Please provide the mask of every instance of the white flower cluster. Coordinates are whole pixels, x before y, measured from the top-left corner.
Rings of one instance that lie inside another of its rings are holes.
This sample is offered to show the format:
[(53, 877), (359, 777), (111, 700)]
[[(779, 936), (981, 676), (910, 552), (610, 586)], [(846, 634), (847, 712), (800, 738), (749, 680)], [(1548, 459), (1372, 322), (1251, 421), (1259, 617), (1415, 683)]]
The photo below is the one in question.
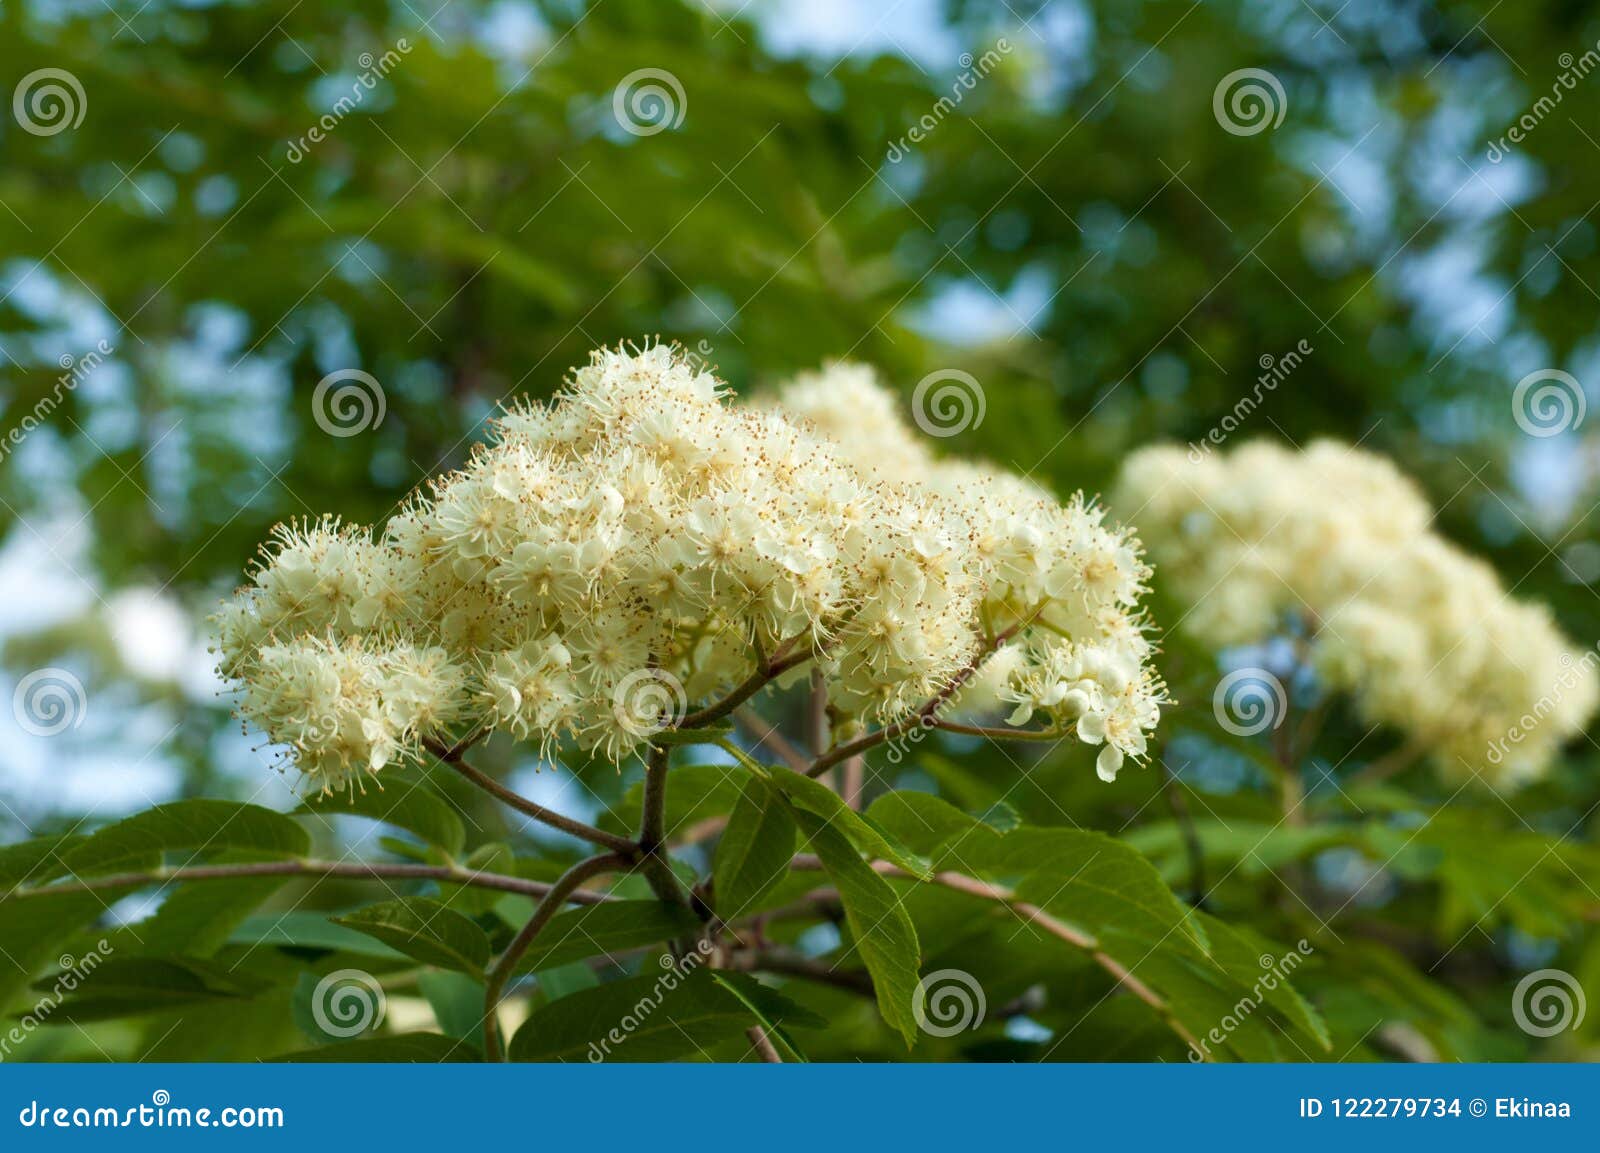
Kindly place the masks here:
[(1579, 661), (1544, 606), (1512, 600), (1491, 568), (1431, 531), (1432, 511), (1423, 493), (1387, 459), (1333, 441), (1318, 441), (1301, 452), (1259, 442), (1195, 461), (1181, 448), (1163, 446), (1138, 452), (1125, 463), (1112, 503), (1123, 515), (1137, 519), (1167, 587), (1186, 604), (1185, 630), (1212, 647), (1261, 642), (1297, 616), (1310, 635), (1310, 659), (1329, 688), (1348, 693), (1368, 723), (1393, 726), (1430, 753), (1443, 774), (1460, 779), (1479, 773), (1497, 784), (1513, 784), (1540, 774), (1560, 745), (1584, 728), (1600, 696), (1591, 661)]
[[(812, 661), (823, 671), (840, 732), (904, 719), (966, 681), (977, 664), (1021, 725), (1036, 711), (1101, 750), (1101, 776), (1143, 752), (1163, 697), (1136, 605), (1147, 574), (1134, 541), (1079, 499), (1063, 506), (1017, 480), (968, 467), (934, 464), (895, 415), (891, 398), (863, 369), (837, 368), (797, 383), (785, 396), (791, 410), (730, 406), (718, 379), (662, 346), (595, 353), (551, 404), (513, 406), (463, 470), (440, 478), (376, 534), (328, 520), (279, 530), (252, 582), (218, 613), (222, 673), (244, 685), (242, 714), (291, 751), (316, 788), (339, 789), (419, 750), (423, 738), (500, 729), (540, 744), (545, 755), (563, 738), (618, 762), (649, 736), (774, 667)], [(852, 439), (841, 447), (826, 436), (845, 429)]]

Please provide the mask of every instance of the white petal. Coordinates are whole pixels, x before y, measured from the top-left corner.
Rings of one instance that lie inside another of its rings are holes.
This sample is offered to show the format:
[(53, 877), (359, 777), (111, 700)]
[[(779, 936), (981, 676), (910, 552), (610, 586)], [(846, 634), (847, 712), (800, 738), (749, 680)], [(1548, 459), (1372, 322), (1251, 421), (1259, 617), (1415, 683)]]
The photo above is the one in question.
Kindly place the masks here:
[(1109, 744), (1101, 749), (1096, 761), (1096, 769), (1097, 775), (1101, 780), (1109, 783), (1114, 781), (1123, 762), (1124, 758), (1122, 751), (1115, 746)]

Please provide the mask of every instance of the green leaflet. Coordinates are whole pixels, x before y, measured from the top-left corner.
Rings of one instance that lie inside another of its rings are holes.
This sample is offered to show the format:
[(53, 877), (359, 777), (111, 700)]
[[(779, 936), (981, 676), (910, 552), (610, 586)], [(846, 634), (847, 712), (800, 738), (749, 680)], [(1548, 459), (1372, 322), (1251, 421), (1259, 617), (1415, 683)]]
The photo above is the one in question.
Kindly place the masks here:
[(489, 962), (491, 951), (488, 935), (473, 921), (436, 901), (417, 896), (366, 907), (336, 919), (335, 923), (360, 931), (424, 963), (474, 974), (481, 974)]
[[(809, 1059), (805, 1056), (782, 1023), (782, 1013), (775, 1019), (769, 1011), (776, 994), (754, 978), (746, 974), (713, 971), (713, 977), (718, 984), (732, 992), (754, 1015), (769, 1039), (787, 1060), (809, 1064)], [(793, 1013), (789, 1018), (808, 1027), (825, 1028), (828, 1023), (825, 1018), (807, 1013), (804, 1020), (796, 1020)]]
[(0, 891), (7, 891), (18, 885), (38, 886), (65, 875), (69, 870), (63, 858), (74, 847), (88, 838), (82, 836), (70, 835), (57, 837), (43, 837), (0, 847)]
[(654, 1061), (709, 1058), (711, 1047), (743, 1037), (744, 1031), (764, 1018), (780, 1024), (792, 1018), (810, 1019), (777, 992), (762, 990), (759, 1016), (747, 1001), (748, 985), (735, 992), (708, 969), (673, 967), (571, 993), (535, 1011), (513, 1037), (509, 1050), (512, 1060), (545, 1061)]
[(733, 920), (751, 908), (785, 876), (794, 853), (798, 825), (780, 793), (765, 778), (751, 775), (745, 782), (717, 846), (713, 871), (717, 907), (724, 920)]
[(1020, 898), (1039, 905), (1096, 937), (1119, 930), (1153, 941), (1171, 937), (1171, 943), (1202, 959), (1207, 955), (1203, 932), (1192, 919), (1189, 908), (1173, 894), (1150, 863), (1136, 851), (1104, 834), (1072, 829), (1020, 828), (997, 838), (967, 838), (953, 855), (953, 867), (1010, 883)]
[(859, 850), (870, 858), (888, 861), (920, 877), (926, 877), (930, 871), (926, 863), (918, 859), (878, 827), (848, 807), (840, 796), (823, 783), (785, 769), (772, 769), (769, 778), (772, 784), (787, 797), (797, 813), (806, 813), (836, 828)]
[(1320, 1016), (1290, 983), (1292, 976), (1315, 952), (1308, 942), (1304, 950), (1297, 945), (1281, 946), (1272, 944), (1245, 929), (1237, 928), (1204, 913), (1195, 913), (1205, 927), (1213, 958), (1238, 983), (1260, 997), (1303, 1035), (1312, 1056), (1319, 1059), (1332, 1047), (1328, 1029)]
[(556, 967), (595, 956), (634, 949), (673, 939), (694, 931), (700, 927), (699, 919), (689, 909), (652, 899), (611, 901), (567, 910), (553, 917), (519, 961), (517, 972), (528, 972)]
[(867, 810), (867, 818), (919, 854), (935, 859), (935, 867), (961, 868), (962, 851), (977, 852), (979, 845), (991, 846), (1002, 835), (999, 829), (930, 794), (897, 789), (881, 796)]
[(160, 805), (100, 829), (64, 853), (65, 863), (72, 872), (87, 875), (134, 867), (166, 852), (186, 852), (192, 856), (223, 850), (246, 850), (279, 857), (304, 856), (310, 849), (309, 835), (297, 822), (285, 815), (259, 806), (219, 800), (195, 799)]
[(232, 944), (283, 947), (348, 952), (393, 959), (404, 955), (365, 933), (345, 927), (325, 914), (292, 909), (288, 912), (255, 914), (245, 918), (233, 931), (229, 939)]
[(844, 833), (807, 811), (799, 815), (800, 825), (840, 894), (855, 946), (873, 979), (878, 1006), (885, 1020), (905, 1039), (908, 1047), (915, 1043), (918, 1029), (913, 1010), (919, 978), (920, 952), (915, 926), (894, 888), (867, 863)]
[(547, 1004), (578, 991), (597, 987), (600, 982), (592, 967), (581, 961), (538, 970), (534, 975), (538, 992)]
[[(75, 982), (75, 989), (57, 1003), (49, 1016), (52, 1021), (83, 1023), (153, 1013), (180, 1007), (190, 1007), (216, 1001), (248, 999), (268, 988), (268, 983), (247, 973), (230, 971), (227, 967), (187, 958), (112, 957), (89, 967), (86, 959), (79, 959), (81, 978)], [(34, 990), (47, 993), (58, 988), (59, 978), (48, 978), (35, 983)]]
[(485, 988), (482, 982), (466, 974), (452, 971), (425, 971), (418, 976), (418, 986), (432, 1009), (440, 1029), (447, 1036), (476, 1044), (484, 1022)]
[(408, 831), (455, 858), (464, 850), (466, 835), (462, 819), (446, 799), (415, 773), (386, 771), (353, 796), (339, 795), (308, 800), (294, 814), (326, 820), (343, 815), (357, 816), (386, 823)]
[(27, 985), (36, 972), (48, 959), (55, 967), (59, 948), (80, 929), (94, 921), (106, 910), (106, 904), (98, 894), (90, 892), (71, 892), (0, 902), (0, 975), (0, 1008), (9, 1005), (15, 993)]

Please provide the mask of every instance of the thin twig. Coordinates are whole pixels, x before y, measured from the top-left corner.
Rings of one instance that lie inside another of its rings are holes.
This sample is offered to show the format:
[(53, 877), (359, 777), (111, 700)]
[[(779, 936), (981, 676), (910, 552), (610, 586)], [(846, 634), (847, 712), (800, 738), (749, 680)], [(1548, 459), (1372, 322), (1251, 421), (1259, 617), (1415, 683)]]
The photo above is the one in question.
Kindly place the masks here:
[(760, 1025), (752, 1025), (746, 1031), (746, 1036), (751, 1042), (757, 1052), (765, 1063), (784, 1063), (782, 1058)]
[(627, 870), (634, 864), (631, 858), (620, 854), (608, 853), (588, 858), (574, 865), (551, 885), (526, 924), (486, 973), (483, 1032), (485, 1060), (504, 1061), (505, 1057), (499, 1034), (498, 1009), (505, 985), (516, 965), (541, 931), (585, 882), (601, 874)]
[(781, 643), (769, 658), (758, 661), (755, 669), (748, 678), (722, 699), (682, 718), (674, 727), (681, 730), (702, 728), (731, 714), (746, 701), (783, 673), (811, 659), (814, 654), (809, 650), (790, 654), (799, 637)]
[(1018, 622), (992, 638), (975, 658), (954, 675), (949, 683), (909, 717), (852, 741), (835, 747), (818, 758), (805, 773), (816, 778), (834, 765), (861, 754), (914, 728), (935, 723), (939, 714), (977, 672), (987, 658), (1006, 643), (1027, 622)]
[(763, 948), (743, 950), (730, 955), (728, 966), (731, 970), (749, 972), (765, 972), (802, 979), (870, 996), (874, 992), (871, 978), (864, 970), (842, 969), (828, 962), (806, 956), (794, 950), (778, 946), (770, 946)]
[[(1014, 892), (1002, 886), (958, 873), (941, 870), (930, 878), (932, 882), (953, 890), (996, 902), (1008, 907), (1025, 920), (1085, 953), (1129, 992), (1143, 1001), (1160, 1016), (1171, 1030), (1205, 1060), (1210, 1060), (1209, 1055), (1185, 1025), (1178, 1019), (1168, 1002), (1136, 976), (1120, 962), (1103, 952), (1094, 938), (1059, 920), (1038, 906), (1018, 899)], [(819, 858), (805, 853), (791, 860), (791, 867), (798, 870), (820, 871), (823, 867)], [(873, 861), (870, 866), (881, 875), (903, 878), (914, 876), (889, 862)]]
[(498, 782), (466, 761), (462, 756), (458, 746), (448, 746), (427, 737), (423, 743), (438, 759), (475, 785), (509, 807), (553, 828), (619, 853), (632, 853), (636, 847), (627, 837), (605, 831), (541, 806)]

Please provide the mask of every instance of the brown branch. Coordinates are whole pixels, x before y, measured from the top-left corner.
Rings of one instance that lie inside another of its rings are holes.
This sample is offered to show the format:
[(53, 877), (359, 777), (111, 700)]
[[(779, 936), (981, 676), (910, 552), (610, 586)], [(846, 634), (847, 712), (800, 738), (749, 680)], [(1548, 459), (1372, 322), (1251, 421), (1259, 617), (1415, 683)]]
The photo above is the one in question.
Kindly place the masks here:
[(812, 757), (819, 757), (826, 751), (829, 741), (828, 695), (826, 685), (820, 670), (813, 670), (806, 702), (805, 739), (811, 750)]
[(690, 901), (672, 868), (666, 849), (665, 832), (665, 809), (668, 781), (669, 751), (666, 747), (650, 746), (647, 752), (640, 831), (636, 845), (640, 858), (641, 871), (660, 900), (696, 909), (696, 904)]
[(475, 785), (509, 807), (549, 826), (617, 853), (631, 853), (637, 851), (634, 843), (626, 837), (605, 831), (541, 806), (501, 784), (463, 759), (459, 745), (447, 746), (431, 738), (424, 738), (424, 744), (438, 759)]
[(633, 858), (621, 854), (607, 853), (588, 858), (574, 865), (551, 885), (526, 924), (486, 973), (483, 1030), (485, 1060), (504, 1061), (505, 1057), (499, 1033), (498, 1008), (505, 985), (516, 966), (536, 937), (585, 882), (601, 874), (627, 870), (633, 866)]
[(856, 811), (861, 810), (864, 785), (864, 759), (860, 754), (844, 761), (841, 767), (839, 789), (840, 794), (848, 807)]

